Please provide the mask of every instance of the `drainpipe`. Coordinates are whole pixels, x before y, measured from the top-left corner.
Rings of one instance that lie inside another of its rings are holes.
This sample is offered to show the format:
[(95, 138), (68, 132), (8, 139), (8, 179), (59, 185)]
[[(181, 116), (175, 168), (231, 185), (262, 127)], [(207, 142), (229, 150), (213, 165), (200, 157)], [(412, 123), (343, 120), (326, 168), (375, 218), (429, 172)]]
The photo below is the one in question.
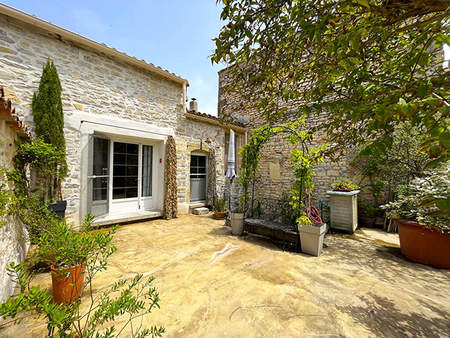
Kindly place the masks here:
[(187, 95), (187, 86), (186, 82), (183, 82), (182, 88), (183, 92), (182, 102), (183, 108), (183, 115), (186, 111), (186, 107)]

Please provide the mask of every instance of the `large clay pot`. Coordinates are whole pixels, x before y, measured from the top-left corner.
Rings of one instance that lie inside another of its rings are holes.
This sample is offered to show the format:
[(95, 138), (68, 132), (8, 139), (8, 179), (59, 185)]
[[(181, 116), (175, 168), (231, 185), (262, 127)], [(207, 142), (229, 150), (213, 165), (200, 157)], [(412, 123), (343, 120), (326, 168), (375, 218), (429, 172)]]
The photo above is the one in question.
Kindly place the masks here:
[(51, 266), (52, 282), (52, 286), (53, 300), (59, 304), (64, 303), (69, 304), (79, 299), (81, 296), (83, 290), (84, 278), (86, 264), (79, 264), (79, 265), (67, 268), (61, 268), (61, 269)]
[(425, 228), (416, 222), (400, 219), (396, 220), (398, 228), (400, 243), (400, 248), (402, 253), (411, 260), (438, 268), (450, 269), (450, 234), (443, 234), (435, 230)]

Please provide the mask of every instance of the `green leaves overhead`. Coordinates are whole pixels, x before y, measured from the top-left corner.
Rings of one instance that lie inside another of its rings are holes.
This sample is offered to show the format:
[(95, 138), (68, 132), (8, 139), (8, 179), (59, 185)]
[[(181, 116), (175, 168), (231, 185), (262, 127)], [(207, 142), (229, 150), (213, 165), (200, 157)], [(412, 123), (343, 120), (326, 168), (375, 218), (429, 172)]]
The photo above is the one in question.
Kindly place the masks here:
[(226, 22), (215, 41), (216, 49), (211, 58), (213, 62), (233, 65), (228, 71), (234, 80), (229, 89), (238, 92), (251, 109), (257, 109), (270, 122), (325, 112), (329, 112), (329, 121), (319, 126), (327, 135), (335, 150), (344, 149), (350, 144), (361, 143), (368, 139), (384, 139), (399, 121), (408, 121), (424, 129), (429, 139), (421, 146), (431, 157), (442, 161), (449, 160), (448, 133), (432, 134), (431, 130), (437, 126), (446, 129), (450, 122), (449, 102), (450, 90), (449, 68), (443, 68), (442, 45), (450, 42), (450, 1), (412, 0), (408, 2), (398, 0), (386, 1), (376, 0), (306, 1), (284, 0), (228, 0), (223, 2), (222, 20)]

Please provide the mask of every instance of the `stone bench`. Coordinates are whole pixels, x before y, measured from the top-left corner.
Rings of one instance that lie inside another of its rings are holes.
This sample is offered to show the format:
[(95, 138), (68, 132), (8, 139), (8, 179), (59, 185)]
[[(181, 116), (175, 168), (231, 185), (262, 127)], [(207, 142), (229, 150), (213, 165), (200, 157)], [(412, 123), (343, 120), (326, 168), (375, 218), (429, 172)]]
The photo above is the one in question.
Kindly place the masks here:
[(286, 242), (297, 244), (297, 240), (298, 236), (297, 233), (293, 227), (285, 224), (267, 220), (250, 218), (246, 218), (244, 222), (244, 230), (251, 233), (267, 237), (277, 241)]

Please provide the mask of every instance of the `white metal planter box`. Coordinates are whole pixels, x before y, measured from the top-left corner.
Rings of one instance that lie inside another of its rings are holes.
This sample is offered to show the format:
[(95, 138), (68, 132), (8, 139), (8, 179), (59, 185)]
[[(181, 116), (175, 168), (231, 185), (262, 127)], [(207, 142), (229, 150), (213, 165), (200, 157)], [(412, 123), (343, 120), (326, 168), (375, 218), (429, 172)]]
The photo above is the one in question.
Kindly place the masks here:
[(319, 225), (305, 224), (298, 224), (298, 230), (300, 235), (301, 247), (302, 252), (310, 255), (317, 256), (321, 254), (323, 246), (323, 242), (325, 234), (327, 230), (327, 227), (325, 223)]
[(357, 195), (360, 191), (358, 190), (349, 192), (331, 191), (327, 191), (327, 194), (330, 195), (330, 228), (342, 230), (352, 233), (355, 231), (358, 225), (357, 204)]

